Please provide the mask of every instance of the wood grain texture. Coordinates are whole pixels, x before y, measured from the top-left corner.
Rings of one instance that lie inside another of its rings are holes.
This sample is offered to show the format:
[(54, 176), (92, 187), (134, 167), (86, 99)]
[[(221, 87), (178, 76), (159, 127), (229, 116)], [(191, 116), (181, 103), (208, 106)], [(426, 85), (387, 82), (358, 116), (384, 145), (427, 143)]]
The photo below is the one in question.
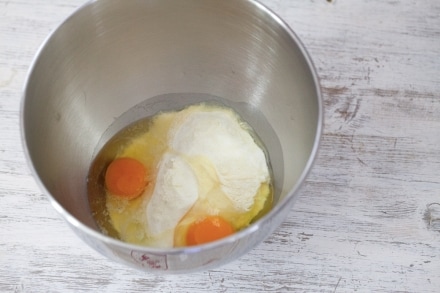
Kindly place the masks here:
[(440, 13), (440, 1), (394, 0), (351, 1), (347, 0), (317, 0), (305, 1), (267, 0), (261, 1), (278, 14), (293, 28), (309, 51), (320, 77), (325, 107), (325, 126), (319, 157), (293, 209), (286, 220), (269, 239), (239, 260), (215, 270), (190, 275), (158, 276), (142, 273), (109, 261), (80, 241), (68, 228), (36, 186), (24, 159), (19, 130), (19, 108), (22, 89), (28, 68), (39, 46), (50, 32), (66, 17), (82, 4), (82, 0), (28, 0), (0, 1), (0, 292), (440, 292)]

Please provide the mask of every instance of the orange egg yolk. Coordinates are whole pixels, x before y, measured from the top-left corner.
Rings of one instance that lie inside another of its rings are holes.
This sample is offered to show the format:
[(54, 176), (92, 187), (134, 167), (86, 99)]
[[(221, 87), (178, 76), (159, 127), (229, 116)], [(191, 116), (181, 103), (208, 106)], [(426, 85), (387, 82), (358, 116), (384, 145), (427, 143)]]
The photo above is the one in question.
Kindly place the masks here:
[(234, 230), (230, 223), (221, 217), (217, 216), (208, 216), (191, 224), (188, 230), (186, 237), (186, 241), (188, 246), (203, 244), (217, 240), (230, 235), (234, 233)]
[(137, 160), (132, 158), (125, 157), (123, 158), (118, 158), (111, 162), (106, 171), (105, 176), (105, 184), (108, 191), (114, 195), (122, 198), (133, 199), (139, 196), (143, 191), (147, 183), (146, 177), (147, 173), (145, 166)]

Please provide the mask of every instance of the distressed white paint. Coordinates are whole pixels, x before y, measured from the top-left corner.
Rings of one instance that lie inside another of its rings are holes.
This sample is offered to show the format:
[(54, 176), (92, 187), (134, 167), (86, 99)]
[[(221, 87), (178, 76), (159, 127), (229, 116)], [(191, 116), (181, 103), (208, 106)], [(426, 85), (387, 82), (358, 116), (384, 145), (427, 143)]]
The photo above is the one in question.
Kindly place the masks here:
[(282, 226), (264, 243), (237, 261), (213, 271), (181, 276), (155, 276), (133, 270), (106, 260), (74, 236), (36, 186), (25, 163), (21, 146), (18, 121), (21, 91), (28, 67), (38, 47), (50, 31), (81, 4), (83, 0), (30, 0), (14, 1), (0, 0), (0, 292), (9, 292), (281, 292), (293, 291), (308, 292), (440, 292), (440, 205), (440, 200), (440, 2), (413, 0), (391, 1), (312, 0), (306, 1), (272, 0), (262, 1), (287, 21), (306, 45), (320, 75), (325, 105), (325, 129), (319, 158), (291, 213)]

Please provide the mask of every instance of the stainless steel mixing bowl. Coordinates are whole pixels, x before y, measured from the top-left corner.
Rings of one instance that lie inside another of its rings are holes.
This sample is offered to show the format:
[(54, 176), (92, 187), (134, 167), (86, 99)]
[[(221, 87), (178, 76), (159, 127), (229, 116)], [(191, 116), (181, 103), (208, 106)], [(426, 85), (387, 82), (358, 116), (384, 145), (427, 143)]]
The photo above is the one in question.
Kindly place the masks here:
[[(300, 186), (310, 169), (317, 152), (322, 124), (322, 104), (317, 76), (310, 59), (298, 38), (278, 16), (255, 0), (146, 0), (142, 1), (98, 0), (88, 2), (61, 24), (49, 37), (38, 52), (29, 72), (22, 103), (22, 135), (26, 155), (37, 181), (56, 209), (80, 238), (107, 257), (143, 270), (158, 272), (188, 272), (212, 268), (236, 259), (257, 245), (272, 233), (287, 216)], [(267, 147), (274, 173), (275, 203), (270, 213), (247, 228), (227, 238), (201, 246), (171, 249), (156, 249), (128, 244), (109, 237), (100, 232), (91, 214), (86, 189), (86, 179), (91, 161), (99, 148), (114, 133), (129, 123), (162, 110), (173, 109), (204, 100), (216, 100), (235, 108), (253, 127)]]

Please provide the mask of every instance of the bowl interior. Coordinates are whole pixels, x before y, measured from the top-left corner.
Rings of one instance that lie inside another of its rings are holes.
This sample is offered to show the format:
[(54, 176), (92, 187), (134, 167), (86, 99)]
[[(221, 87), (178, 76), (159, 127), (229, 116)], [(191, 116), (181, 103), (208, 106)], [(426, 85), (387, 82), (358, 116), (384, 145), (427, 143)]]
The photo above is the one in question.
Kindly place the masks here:
[(112, 134), (133, 121), (163, 110), (179, 108), (192, 103), (211, 99), (220, 101), (236, 109), (256, 131), (267, 148), (274, 172), (275, 194), (278, 204), (285, 198), (293, 196), (292, 190), (299, 184), (310, 162), (321, 124), (319, 94), (311, 65), (298, 41), (272, 13), (253, 1), (185, 0), (118, 1), (91, 1), (65, 21), (49, 38), (40, 51), (31, 69), (26, 87), (23, 108), (23, 129), (25, 145), (34, 171), (39, 181), (61, 207), (85, 225), (93, 229), (98, 229), (90, 213), (86, 191), (86, 179), (91, 161), (99, 148)]

